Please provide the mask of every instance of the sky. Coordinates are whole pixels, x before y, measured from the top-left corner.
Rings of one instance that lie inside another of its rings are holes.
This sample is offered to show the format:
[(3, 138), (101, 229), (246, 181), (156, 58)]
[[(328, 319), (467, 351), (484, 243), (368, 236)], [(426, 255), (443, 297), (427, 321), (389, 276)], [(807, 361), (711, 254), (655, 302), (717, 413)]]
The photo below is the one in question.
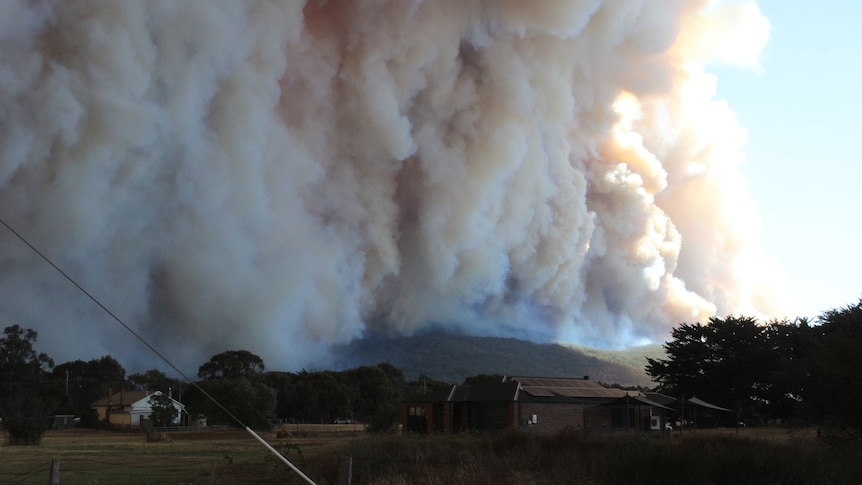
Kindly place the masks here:
[(776, 0), (762, 0), (757, 3), (770, 23), (770, 40), (761, 54), (759, 68), (752, 70), (715, 66), (707, 69), (718, 76), (717, 97), (725, 99), (736, 113), (740, 124), (748, 130), (749, 140), (744, 150), (748, 160), (740, 168), (748, 180), (750, 192), (758, 203), (763, 223), (761, 241), (766, 256), (776, 259), (785, 272), (786, 282), (798, 305), (796, 316), (815, 317), (825, 311), (855, 303), (862, 295), (862, 258), (858, 253), (862, 240), (858, 211), (862, 204), (859, 182), (862, 178), (862, 146), (858, 142), (859, 113), (862, 108), (862, 71), (858, 63), (860, 39), (858, 20), (862, 14), (862, 3), (850, 1), (812, 2)]

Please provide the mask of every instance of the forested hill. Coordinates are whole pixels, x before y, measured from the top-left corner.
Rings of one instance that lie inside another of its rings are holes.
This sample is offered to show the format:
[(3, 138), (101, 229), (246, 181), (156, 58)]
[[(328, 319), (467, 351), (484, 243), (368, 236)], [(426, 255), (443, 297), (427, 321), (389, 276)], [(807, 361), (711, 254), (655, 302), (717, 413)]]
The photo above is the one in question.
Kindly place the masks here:
[(540, 344), (512, 338), (457, 336), (437, 334), (402, 338), (366, 338), (338, 348), (338, 367), (345, 368), (389, 362), (402, 371), (408, 380), (415, 379), (424, 374), (436, 380), (460, 384), (466, 377), (484, 374), (560, 377), (588, 376), (593, 380), (610, 384), (651, 386), (651, 382), (644, 370), (647, 356), (659, 357), (664, 355), (661, 346), (638, 347), (629, 351), (613, 351), (577, 348), (553, 344)]

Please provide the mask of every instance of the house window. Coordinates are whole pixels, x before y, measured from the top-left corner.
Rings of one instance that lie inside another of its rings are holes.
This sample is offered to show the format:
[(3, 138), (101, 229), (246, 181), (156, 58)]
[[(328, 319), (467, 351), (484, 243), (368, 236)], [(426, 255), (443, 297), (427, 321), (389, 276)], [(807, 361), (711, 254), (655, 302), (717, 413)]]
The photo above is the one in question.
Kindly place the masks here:
[(428, 431), (427, 416), (427, 408), (423, 406), (410, 406), (408, 409), (408, 416), (407, 429), (409, 432), (424, 433)]

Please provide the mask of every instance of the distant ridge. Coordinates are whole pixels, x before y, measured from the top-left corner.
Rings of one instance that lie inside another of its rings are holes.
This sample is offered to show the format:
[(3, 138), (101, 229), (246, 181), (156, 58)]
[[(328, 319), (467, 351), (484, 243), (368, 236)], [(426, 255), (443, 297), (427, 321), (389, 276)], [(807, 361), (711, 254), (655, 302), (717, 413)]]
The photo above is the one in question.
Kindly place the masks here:
[(564, 346), (557, 344), (540, 344), (520, 339), (510, 338), (434, 334), (420, 336), (391, 338), (379, 337), (365, 338), (337, 348), (335, 352), (338, 356), (337, 367), (344, 368), (388, 362), (400, 369), (408, 380), (413, 380), (424, 374), (436, 380), (452, 383), (460, 383), (467, 377), (483, 374), (561, 377), (588, 376), (594, 381), (625, 386), (652, 386), (644, 370), (647, 356), (663, 357), (663, 348), (659, 345), (635, 348), (631, 350), (613, 351)]

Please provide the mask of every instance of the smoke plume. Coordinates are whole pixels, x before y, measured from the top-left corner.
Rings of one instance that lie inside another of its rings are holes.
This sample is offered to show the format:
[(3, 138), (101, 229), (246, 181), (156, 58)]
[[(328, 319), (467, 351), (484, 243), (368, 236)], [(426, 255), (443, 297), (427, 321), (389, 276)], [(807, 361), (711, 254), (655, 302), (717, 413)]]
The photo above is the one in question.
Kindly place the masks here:
[[(432, 327), (478, 335), (510, 335), (610, 346), (664, 339), (674, 325), (729, 313), (773, 315), (781, 311), (780, 291), (756, 241), (760, 219), (738, 168), (747, 135), (726, 103), (715, 99), (715, 79), (703, 67), (714, 61), (755, 67), (769, 27), (755, 4), (686, 0), (361, 0), (161, 0), (106, 2), (66, 0), (6, 0), (0, 3), (0, 216), (135, 329), (183, 365), (196, 366), (223, 349), (247, 349), (262, 356), (270, 368), (291, 369), (323, 362), (329, 347), (374, 333), (409, 335)], [(40, 330), (40, 347), (59, 361), (110, 354), (128, 365), (154, 366), (143, 348), (5, 229), (0, 235), (0, 318)]]

